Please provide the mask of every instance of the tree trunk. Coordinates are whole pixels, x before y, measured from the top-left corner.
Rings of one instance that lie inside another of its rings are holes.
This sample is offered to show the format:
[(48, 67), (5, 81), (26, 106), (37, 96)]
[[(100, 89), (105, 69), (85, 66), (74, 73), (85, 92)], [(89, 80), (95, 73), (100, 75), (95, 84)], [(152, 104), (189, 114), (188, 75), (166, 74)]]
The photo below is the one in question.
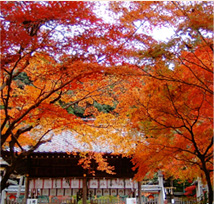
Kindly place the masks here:
[(210, 174), (207, 169), (205, 173), (207, 184), (209, 193), (208, 191), (208, 198), (209, 204), (213, 204), (213, 190), (211, 181)]
[(14, 161), (11, 161), (12, 159), (9, 161), (8, 162), (9, 164), (10, 165), (6, 166), (4, 174), (2, 177), (1, 184), (1, 191), (6, 188), (7, 188), (9, 184), (8, 181), (10, 178), (10, 176), (16, 172), (23, 175), (26, 173), (26, 166), (25, 162), (23, 155), (18, 155), (17, 157), (12, 160)]
[(206, 163), (204, 158), (202, 161), (201, 159), (202, 165), (202, 167), (205, 175), (208, 188), (208, 198), (209, 204), (213, 204), (213, 189), (211, 180), (210, 175), (210, 173), (206, 166)]
[(13, 172), (14, 172), (15, 167), (16, 166), (12, 164), (12, 165), (7, 166), (5, 170), (5, 172), (2, 178), (1, 183), (1, 191), (8, 187), (9, 183), (8, 185), (8, 180)]

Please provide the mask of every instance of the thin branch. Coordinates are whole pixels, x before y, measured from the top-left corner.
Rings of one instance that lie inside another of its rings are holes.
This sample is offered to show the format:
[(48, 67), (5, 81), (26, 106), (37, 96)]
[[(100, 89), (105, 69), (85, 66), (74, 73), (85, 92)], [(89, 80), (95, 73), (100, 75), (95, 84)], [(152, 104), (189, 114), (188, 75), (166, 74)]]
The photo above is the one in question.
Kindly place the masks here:
[(213, 95), (214, 93), (213, 91), (208, 88), (208, 89), (204, 87), (197, 84), (192, 83), (182, 80), (174, 78), (161, 75), (160, 76), (156, 76), (150, 73), (144, 69), (142, 68), (138, 65), (135, 66), (146, 74), (145, 75), (141, 74), (141, 76), (145, 76), (149, 77), (162, 81), (174, 82), (178, 83), (182, 83), (190, 86), (194, 86), (204, 90)]
[(201, 61), (202, 60), (197, 57), (197, 54), (196, 56), (194, 52), (193, 51), (194, 56), (198, 58), (203, 65), (204, 66), (202, 66), (199, 64), (193, 61), (187, 60), (187, 58), (183, 58), (183, 60), (187, 62), (197, 66), (203, 69), (204, 70), (209, 72), (213, 74), (214, 72), (214, 71), (205, 65), (204, 65), (205, 64)]
[(191, 66), (190, 68), (187, 64), (186, 65), (180, 57), (178, 57), (183, 65), (188, 68), (193, 75), (203, 86), (200, 87), (206, 86), (205, 87), (207, 88), (203, 89), (208, 91), (209, 89), (209, 92), (214, 92), (201, 80), (191, 68)]
[[(191, 20), (188, 14), (183, 10), (179, 4), (179, 2), (176, 2), (172, 1), (172, 2), (176, 8), (178, 8), (183, 14), (183, 15), (187, 17), (190, 22)], [(200, 29), (195, 29), (197, 28), (193, 29), (197, 32), (202, 39), (213, 52), (213, 47), (208, 43), (199, 30)], [(194, 28), (190, 27), (188, 27), (192, 29)]]

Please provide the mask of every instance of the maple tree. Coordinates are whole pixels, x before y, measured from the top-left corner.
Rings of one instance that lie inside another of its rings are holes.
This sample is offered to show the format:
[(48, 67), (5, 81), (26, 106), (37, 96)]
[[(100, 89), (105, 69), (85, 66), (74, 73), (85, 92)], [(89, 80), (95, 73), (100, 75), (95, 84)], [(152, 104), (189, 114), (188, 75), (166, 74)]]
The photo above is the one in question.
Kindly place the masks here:
[[(136, 176), (140, 181), (147, 173), (162, 169), (167, 175), (172, 175), (176, 178), (194, 178), (201, 177), (207, 183), (209, 192), (209, 203), (213, 203), (213, 191), (212, 187), (213, 169), (212, 153), (213, 147), (213, 40), (213, 2), (154, 2), (116, 2), (112, 3), (112, 9), (121, 15), (120, 19), (122, 24), (131, 30), (136, 31), (127, 43), (131, 49), (120, 55), (132, 62), (132, 66), (136, 71), (136, 75), (139, 81), (137, 85), (135, 80), (128, 82), (134, 84), (134, 87), (129, 84), (126, 92), (120, 96), (120, 102), (116, 110), (124, 117), (130, 118), (130, 122), (126, 124), (132, 128), (137, 128), (142, 134), (142, 138), (136, 143), (137, 147), (134, 151), (134, 162), (139, 171)], [(157, 27), (171, 26), (174, 30), (174, 34), (170, 39), (163, 41), (158, 41), (149, 33)]]
[[(1, 83), (0, 87), (1, 93), (1, 148), (10, 151), (10, 164), (7, 168), (1, 183), (1, 191), (7, 186), (7, 181), (11, 174), (18, 170), (22, 164), (23, 159), (42, 144), (51, 140), (51, 132), (55, 134), (64, 130), (72, 130), (77, 126), (86, 123), (78, 115), (72, 114), (71, 109), (76, 106), (82, 107), (84, 111), (80, 116), (87, 116), (96, 115), (98, 110), (90, 104), (97, 103), (113, 106), (112, 100), (108, 93), (108, 87), (117, 82), (104, 74), (105, 66), (100, 64), (100, 57), (112, 47), (111, 43), (116, 37), (113, 36), (115, 29), (119, 32), (121, 28), (110, 24), (106, 24), (95, 15), (93, 2), (25, 2), (21, 1), (9, 2), (1, 2)], [(106, 56), (106, 63), (109, 61)]]

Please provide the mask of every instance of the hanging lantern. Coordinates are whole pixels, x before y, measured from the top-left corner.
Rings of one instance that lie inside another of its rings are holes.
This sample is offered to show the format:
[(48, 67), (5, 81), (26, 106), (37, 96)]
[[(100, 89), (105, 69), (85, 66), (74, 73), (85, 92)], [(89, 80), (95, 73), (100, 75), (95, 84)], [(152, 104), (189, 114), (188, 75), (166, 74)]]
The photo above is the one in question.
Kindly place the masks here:
[(16, 198), (16, 196), (14, 195), (10, 195), (9, 198), (11, 200), (15, 200)]
[(154, 199), (154, 195), (150, 194), (150, 196), (149, 194), (147, 198), (150, 199)]

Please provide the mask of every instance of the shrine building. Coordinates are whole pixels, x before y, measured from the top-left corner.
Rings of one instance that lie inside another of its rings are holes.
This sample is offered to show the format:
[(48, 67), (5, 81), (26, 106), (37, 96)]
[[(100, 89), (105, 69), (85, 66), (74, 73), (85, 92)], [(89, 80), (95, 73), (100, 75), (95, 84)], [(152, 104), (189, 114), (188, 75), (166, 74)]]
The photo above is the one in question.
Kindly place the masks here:
[[(109, 174), (104, 171), (97, 170), (97, 164), (93, 159), (89, 169), (85, 169), (80, 165), (78, 163), (81, 157), (81, 153), (69, 153), (66, 149), (66, 141), (68, 140), (68, 136), (66, 134), (55, 138), (50, 144), (41, 146), (34, 152), (27, 156), (23, 162), (23, 166), (20, 174), (25, 175), (26, 179), (25, 184), (25, 198), (30, 198), (47, 197), (52, 200), (56, 199), (71, 198), (77, 200), (82, 199), (84, 204), (86, 204), (86, 200), (87, 200), (93, 197), (106, 196), (135, 197), (138, 191), (138, 182), (134, 181), (133, 178), (135, 173), (132, 169), (133, 165), (130, 158), (122, 157), (122, 155), (107, 153), (102, 154), (110, 165), (116, 168), (112, 171), (116, 174)], [(4, 159), (9, 160), (9, 152), (5, 151), (1, 151)], [(94, 171), (94, 175), (90, 173)], [(57, 149), (53, 146), (59, 147)]]

